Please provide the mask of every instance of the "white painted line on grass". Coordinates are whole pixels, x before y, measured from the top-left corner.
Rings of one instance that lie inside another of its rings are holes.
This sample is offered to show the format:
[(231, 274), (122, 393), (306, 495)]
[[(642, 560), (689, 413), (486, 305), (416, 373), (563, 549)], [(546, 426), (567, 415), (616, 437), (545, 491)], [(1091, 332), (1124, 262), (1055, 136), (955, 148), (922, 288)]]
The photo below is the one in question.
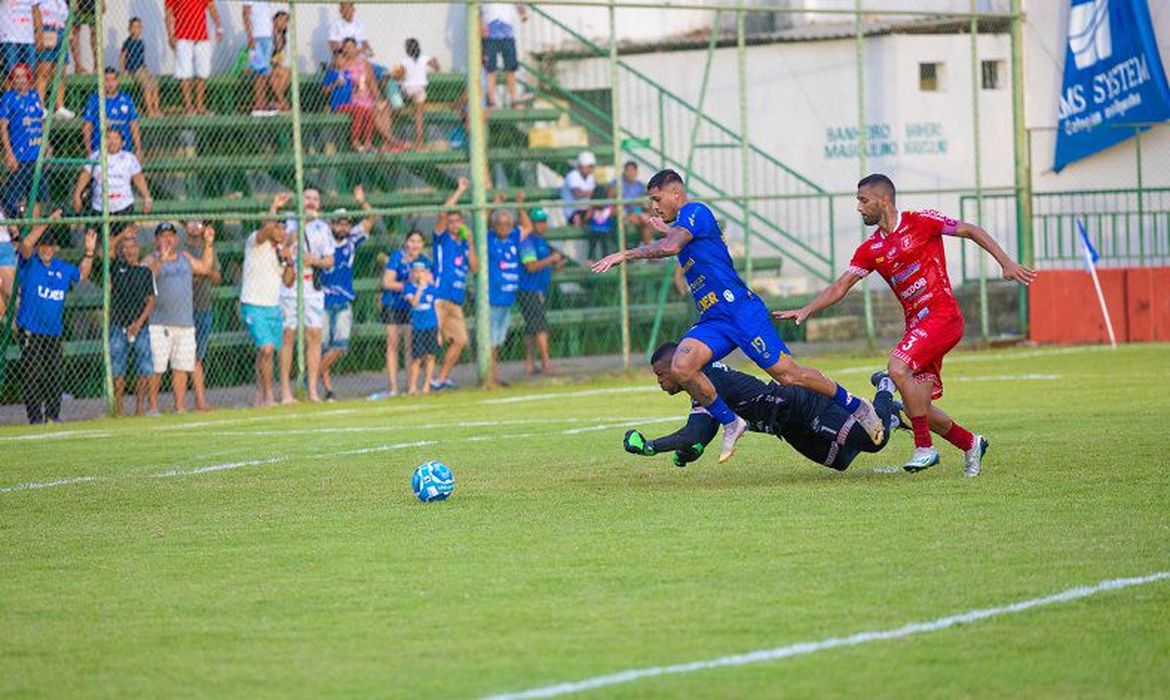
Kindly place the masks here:
[(110, 433), (92, 430), (68, 430), (70, 431), (48, 432), (0, 437), (0, 442), (19, 441), (29, 441), (50, 440), (64, 438), (78, 438), (82, 437), (93, 438), (102, 438), (111, 437)]
[(0, 487), (0, 493), (6, 493), (30, 490), (42, 489), (81, 483), (96, 481), (98, 477), (86, 476), (62, 479), (48, 482), (33, 482), (4, 487)]
[[(469, 428), (523, 425), (581, 423), (610, 421), (614, 418), (594, 418), (564, 417), (562, 418), (539, 418), (496, 420), (440, 422), (423, 424), (403, 424), (376, 426), (359, 426), (332, 428), (297, 428), (295, 434), (325, 434), (379, 433), (393, 431), (412, 431), (459, 428)], [(289, 435), (289, 430), (265, 430), (219, 431), (209, 434), (217, 436)], [(630, 417), (621, 419), (629, 422), (648, 421), (658, 421), (657, 417)], [(595, 430), (601, 427), (590, 427), (583, 430)]]
[(521, 395), (501, 398), (481, 400), (480, 405), (492, 405), (507, 404), (531, 401), (582, 397), (639, 392), (660, 391), (659, 387), (651, 385), (640, 385), (636, 386), (618, 387), (612, 388), (584, 390), (567, 392)]
[(945, 381), (952, 382), (985, 382), (1008, 381), (1051, 381), (1063, 379), (1061, 375), (1053, 374), (1019, 374), (1015, 375), (992, 375), (962, 376), (949, 378)]
[(718, 668), (734, 667), (810, 654), (832, 649), (903, 638), (1025, 611), (1035, 608), (1087, 598), (1100, 593), (1149, 584), (1170, 579), (1170, 572), (1164, 571), (1140, 577), (1111, 579), (1088, 586), (1071, 588), (1049, 596), (1030, 599), (998, 607), (978, 609), (925, 622), (914, 622), (892, 629), (862, 632), (844, 637), (837, 637), (687, 663), (627, 670), (617, 673), (576, 681), (559, 683), (516, 692), (488, 696), (488, 700), (519, 700), (531, 698), (548, 698), (633, 682), (646, 678), (688, 673)]

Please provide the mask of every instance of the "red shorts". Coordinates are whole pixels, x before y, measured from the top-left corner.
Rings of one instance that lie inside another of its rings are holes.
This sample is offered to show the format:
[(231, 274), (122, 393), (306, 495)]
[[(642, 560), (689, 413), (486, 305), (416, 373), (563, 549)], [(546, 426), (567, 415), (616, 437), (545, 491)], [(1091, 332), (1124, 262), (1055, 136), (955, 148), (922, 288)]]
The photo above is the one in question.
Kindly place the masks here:
[(908, 329), (902, 339), (891, 352), (891, 357), (906, 363), (919, 381), (930, 382), (933, 386), (932, 399), (937, 400), (943, 396), (943, 384), (941, 376), (943, 357), (962, 340), (965, 325), (961, 314), (948, 314), (936, 317), (928, 316), (912, 327)]

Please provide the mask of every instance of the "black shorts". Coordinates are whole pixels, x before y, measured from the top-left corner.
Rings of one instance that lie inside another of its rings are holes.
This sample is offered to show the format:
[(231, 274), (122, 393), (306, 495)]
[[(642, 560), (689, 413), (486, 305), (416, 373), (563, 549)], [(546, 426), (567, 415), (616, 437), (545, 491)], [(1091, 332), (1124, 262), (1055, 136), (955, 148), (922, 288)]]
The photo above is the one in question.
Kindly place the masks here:
[(524, 334), (531, 336), (548, 330), (545, 308), (546, 304), (544, 292), (528, 291), (518, 291), (517, 300), (523, 316), (525, 325)]
[(438, 327), (423, 329), (414, 329), (412, 336), (411, 351), (411, 356), (416, 359), (421, 358), (427, 355), (436, 355), (439, 349), (438, 340)]
[(411, 309), (406, 307), (402, 307), (384, 306), (380, 312), (380, 321), (385, 325), (410, 325), (411, 321)]
[(508, 72), (515, 72), (518, 68), (518, 61), (515, 38), (488, 38), (484, 37), (482, 41), (482, 49), (484, 65), (488, 71), (494, 72), (499, 70), (500, 60), (502, 58), (503, 69)]

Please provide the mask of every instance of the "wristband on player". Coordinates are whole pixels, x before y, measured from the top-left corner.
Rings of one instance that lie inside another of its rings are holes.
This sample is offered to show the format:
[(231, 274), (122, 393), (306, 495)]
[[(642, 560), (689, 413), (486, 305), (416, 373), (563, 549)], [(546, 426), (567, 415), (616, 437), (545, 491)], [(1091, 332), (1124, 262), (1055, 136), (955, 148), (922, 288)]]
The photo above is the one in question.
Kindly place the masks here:
[(623, 442), (624, 449), (629, 453), (644, 456), (652, 456), (657, 453), (653, 447), (638, 430), (633, 429), (626, 432)]

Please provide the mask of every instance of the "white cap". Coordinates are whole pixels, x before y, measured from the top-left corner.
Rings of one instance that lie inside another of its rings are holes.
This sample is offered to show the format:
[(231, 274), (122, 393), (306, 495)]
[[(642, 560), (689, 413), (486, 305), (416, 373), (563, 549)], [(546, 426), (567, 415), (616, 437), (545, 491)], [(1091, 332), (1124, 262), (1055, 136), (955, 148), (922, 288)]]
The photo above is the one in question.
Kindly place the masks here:
[(592, 152), (588, 151), (583, 151), (578, 155), (577, 161), (579, 166), (596, 166), (596, 158)]

